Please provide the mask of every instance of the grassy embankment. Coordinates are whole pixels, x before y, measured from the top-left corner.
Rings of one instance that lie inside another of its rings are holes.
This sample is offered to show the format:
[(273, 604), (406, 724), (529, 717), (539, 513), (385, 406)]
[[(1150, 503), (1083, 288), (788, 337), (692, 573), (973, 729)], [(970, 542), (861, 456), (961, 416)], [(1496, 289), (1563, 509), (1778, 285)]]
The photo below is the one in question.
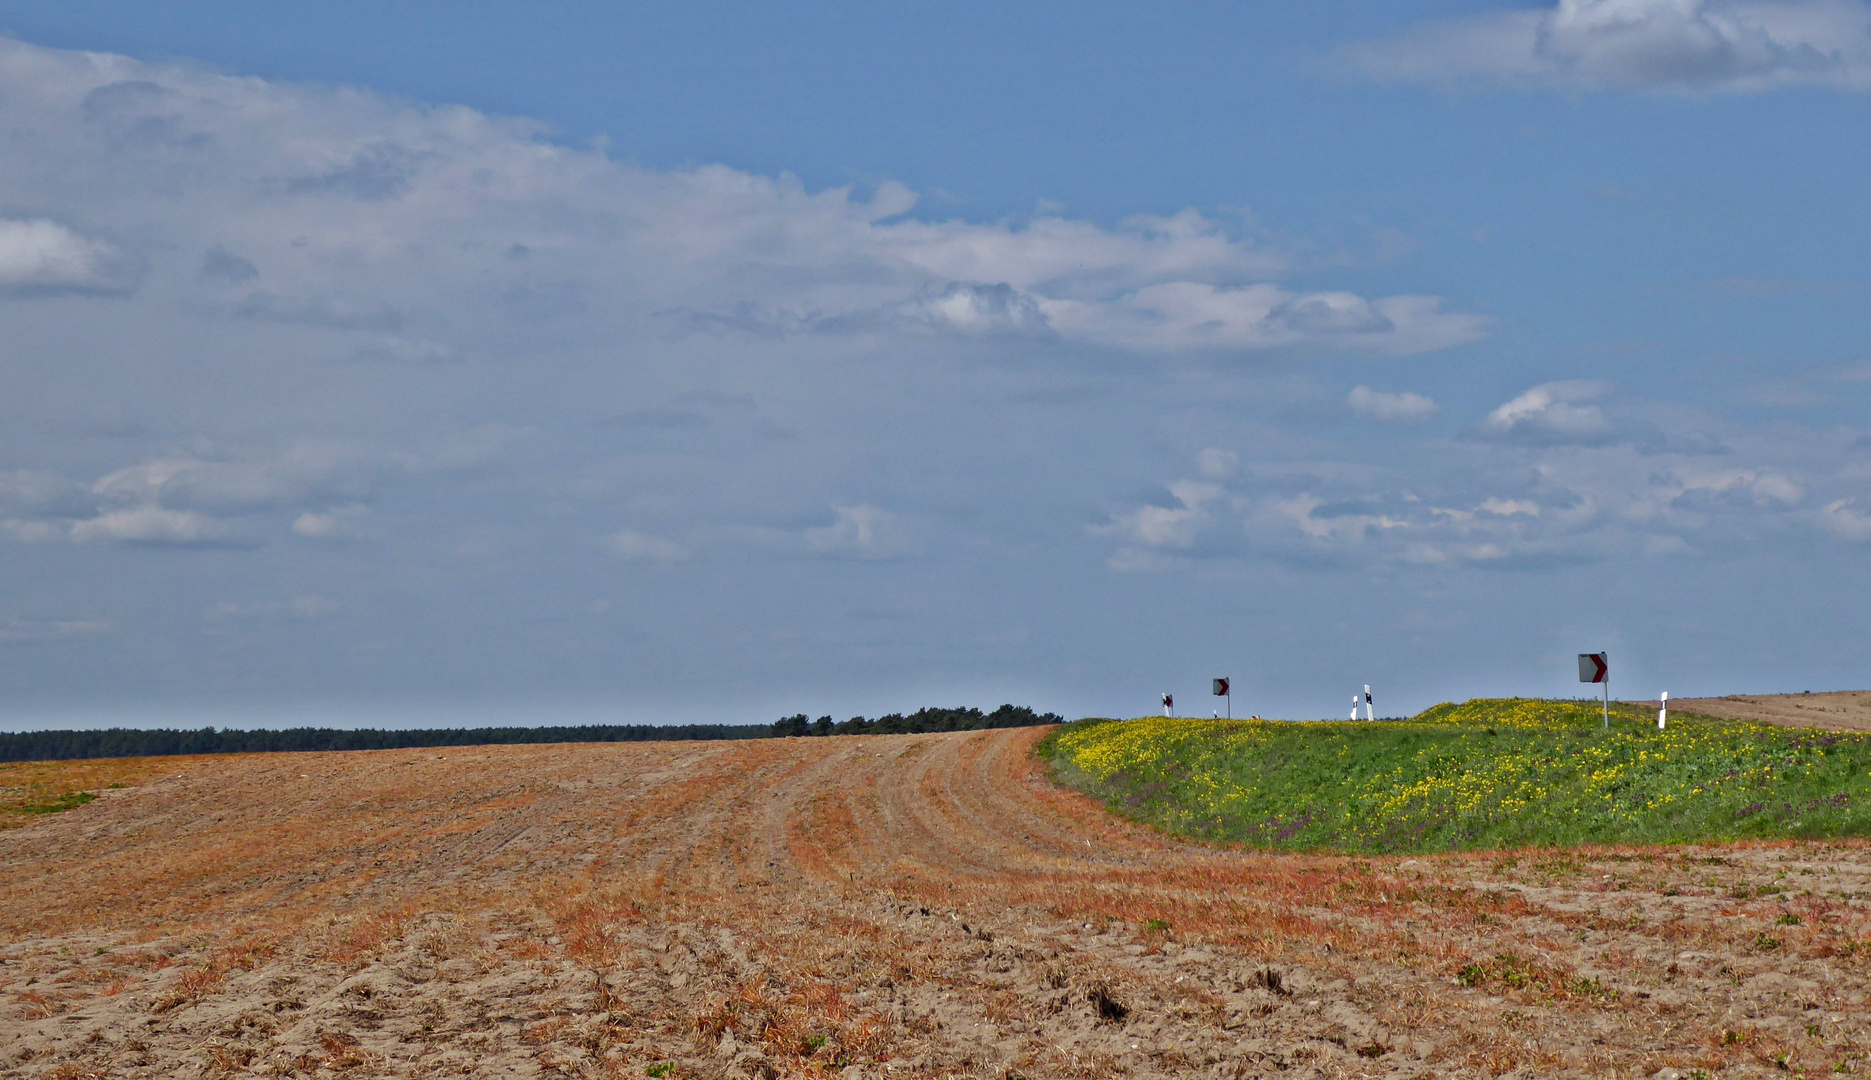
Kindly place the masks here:
[(1153, 718), (1129, 721), (1080, 720), (1049, 735), (1038, 748), (1060, 782), (1100, 797), (1119, 813), (1185, 836), (1286, 850), (1325, 849), (1374, 853), (1533, 846), (1871, 835), (1871, 736), (1791, 729), (1672, 714), (1667, 731), (1656, 731), (1654, 711), (1613, 704), (1610, 731), (1604, 731), (1597, 701), (1479, 700), (1437, 706), (1408, 721), (1303, 723)]

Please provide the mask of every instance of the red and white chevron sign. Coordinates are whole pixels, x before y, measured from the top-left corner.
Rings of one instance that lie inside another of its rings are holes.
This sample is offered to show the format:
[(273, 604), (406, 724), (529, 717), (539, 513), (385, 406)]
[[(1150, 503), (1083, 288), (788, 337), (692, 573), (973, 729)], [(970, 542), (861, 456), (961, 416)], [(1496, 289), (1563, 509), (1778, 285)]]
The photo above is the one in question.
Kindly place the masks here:
[(1593, 653), (1589, 654), (1578, 654), (1579, 681), (1583, 683), (1603, 683), (1607, 681), (1608, 673), (1608, 653)]

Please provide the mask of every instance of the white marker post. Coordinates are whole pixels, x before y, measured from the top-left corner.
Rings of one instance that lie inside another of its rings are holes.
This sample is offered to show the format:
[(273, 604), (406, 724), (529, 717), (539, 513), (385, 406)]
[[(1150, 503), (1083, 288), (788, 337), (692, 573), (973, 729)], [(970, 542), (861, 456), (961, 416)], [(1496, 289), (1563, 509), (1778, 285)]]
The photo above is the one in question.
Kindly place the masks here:
[(1231, 680), (1227, 678), (1213, 678), (1212, 683), (1212, 696), (1223, 696), (1227, 698), (1228, 719), (1232, 719), (1231, 698)]
[(1358, 696), (1354, 693), (1353, 702), (1353, 706), (1350, 712), (1349, 720), (1353, 721), (1357, 721), (1357, 712), (1359, 701)]
[(1165, 715), (1173, 717), (1173, 694), (1166, 692), (1161, 695), (1162, 704), (1165, 711)]
[(1366, 720), (1371, 722), (1374, 718), (1372, 703), (1371, 689), (1368, 683), (1364, 687), (1364, 702), (1366, 714)]
[(1661, 696), (1660, 708), (1658, 718), (1658, 730), (1661, 731), (1666, 729), (1668, 693), (1664, 691)]
[(1589, 654), (1578, 654), (1579, 680), (1583, 683), (1598, 683), (1604, 685), (1604, 726), (1608, 731), (1608, 653), (1601, 652)]

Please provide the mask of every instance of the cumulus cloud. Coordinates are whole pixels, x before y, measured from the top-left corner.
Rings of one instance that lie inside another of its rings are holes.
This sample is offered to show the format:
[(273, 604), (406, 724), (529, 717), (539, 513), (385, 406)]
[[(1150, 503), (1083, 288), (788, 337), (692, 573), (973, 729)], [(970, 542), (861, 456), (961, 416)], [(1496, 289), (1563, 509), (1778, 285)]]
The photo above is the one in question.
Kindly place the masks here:
[(296, 444), (277, 456), (253, 460), (220, 460), (189, 456), (162, 456), (111, 472), (91, 485), (90, 492), (103, 505), (160, 505), (221, 515), (283, 509), (311, 502), (353, 501), (367, 492), (382, 474), (409, 463), (407, 456), (394, 457), (347, 444), (306, 442)]
[(1434, 481), (1383, 466), (1320, 462), (1242, 461), (1225, 475), (1205, 467), (1217, 451), (1204, 450), (1194, 462), (1202, 478), (1170, 483), (1174, 505), (1146, 504), (1118, 511), (1092, 531), (1117, 542), (1109, 564), (1119, 570), (1166, 570), (1188, 565), (1193, 558), (1263, 558), (1309, 567), (1383, 564), (1441, 568), (1482, 567), (1533, 569), (1612, 558), (1673, 557), (1692, 552), (1751, 552), (1767, 539), (1795, 535), (1851, 541), (1871, 540), (1871, 511), (1866, 510), (1861, 472), (1841, 457), (1829, 469), (1802, 468), (1787, 457), (1787, 446), (1755, 440), (1735, 452), (1744, 464), (1712, 469), (1707, 454), (1658, 452), (1632, 440), (1578, 442), (1576, 417), (1555, 420), (1563, 437), (1552, 439), (1537, 428), (1554, 405), (1601, 391), (1576, 385), (1524, 400), (1504, 414), (1515, 423), (1535, 423), (1536, 434), (1512, 460), (1483, 445), (1446, 457)]
[(1827, 531), (1840, 538), (1856, 542), (1871, 541), (1871, 514), (1859, 498), (1833, 500), (1827, 504), (1820, 513), (1821, 524)]
[(1251, 350), (1312, 346), (1380, 356), (1402, 356), (1447, 348), (1477, 340), (1485, 333), (1487, 321), (1481, 316), (1444, 312), (1439, 298), (1406, 296), (1367, 300), (1348, 293), (1296, 294), (1276, 285), (1264, 283), (1234, 287), (1198, 282), (1165, 282), (1097, 302), (1069, 299), (1045, 300), (1039, 306), (1053, 327), (1066, 337), (1146, 351)]
[(323, 511), (306, 511), (299, 514), (292, 522), (292, 531), (302, 537), (317, 540), (353, 540), (359, 537), (359, 521), (368, 511), (364, 505), (356, 503)]
[(41, 293), (122, 293), (135, 286), (135, 266), (124, 253), (109, 243), (85, 236), (64, 225), (48, 219), (0, 219), (0, 293), (26, 294)]
[(1343, 51), (1340, 58), (1354, 70), (1381, 80), (1436, 83), (1480, 80), (1511, 84), (1636, 91), (1752, 92), (1792, 85), (1816, 85), (1851, 91), (1871, 90), (1871, 7), (1859, 0), (1560, 0), (1556, 7), (1508, 11), (1425, 25), (1390, 40), (1361, 43)]
[(1785, 474), (1775, 471), (1745, 470), (1726, 470), (1715, 472), (1688, 475), (1680, 478), (1681, 491), (1672, 502), (1675, 507), (1706, 512), (1749, 512), (1773, 507), (1788, 508), (1801, 504), (1807, 494), (1805, 486)]
[(70, 526), (69, 535), (74, 542), (109, 541), (141, 545), (186, 547), (197, 546), (228, 546), (238, 543), (232, 530), (222, 522), (195, 511), (171, 509), (154, 505), (143, 505), (104, 513), (94, 518), (76, 522)]
[[(1168, 490), (1176, 505), (1143, 505), (1116, 515), (1108, 523), (1093, 527), (1093, 534), (1118, 538), (1123, 545), (1109, 562), (1112, 568), (1131, 571), (1161, 569), (1174, 564), (1160, 558), (1164, 552), (1187, 552), (1215, 520), (1214, 503), (1226, 494), (1226, 488), (1215, 482), (1185, 479), (1168, 484)], [(1211, 466), (1233, 464), (1223, 457), (1224, 451), (1207, 450), (1198, 458), (1198, 466)]]
[(905, 524), (899, 515), (872, 505), (834, 506), (835, 520), (829, 525), (805, 530), (802, 537), (806, 550), (823, 556), (872, 560), (896, 558), (915, 553), (916, 547)]
[(1419, 423), (1429, 419), (1439, 411), (1438, 405), (1429, 397), (1407, 392), (1388, 392), (1375, 390), (1366, 386), (1357, 386), (1348, 394), (1347, 403), (1354, 413), (1385, 422)]
[[(666, 326), (767, 335), (932, 333), (965, 339), (1050, 334), (1070, 342), (1148, 353), (1307, 347), (1377, 356), (1409, 355), (1476, 340), (1487, 324), (1432, 297), (1295, 291), (1277, 285), (1295, 259), (1239, 222), (1190, 211), (1101, 224), (1048, 212), (1021, 222), (917, 219), (918, 195), (898, 183), (811, 192), (791, 176), (762, 177), (715, 165), (675, 171), (645, 169), (545, 141), (539, 126), (454, 108), (427, 108), (359, 91), (335, 93), (105, 55), (67, 53), (0, 41), (0, 103), (18, 154), (32, 160), (13, 177), (19, 199), (74, 202), (137, 229), (156, 219), (187, 248), (152, 252), (153, 271), (195, 284), (194, 309), (234, 320), (348, 335), (353, 355), (399, 358), (405, 341), (420, 360), (462, 354), (520, 321), (600, 335), (631, 319), (659, 315)], [(106, 291), (128, 288), (130, 262), (112, 245), (49, 218), (0, 221), (0, 290)]]
[(1048, 324), (1038, 301), (1031, 295), (1017, 291), (1007, 283), (988, 285), (952, 281), (938, 295), (910, 302), (901, 309), (905, 318), (932, 328), (965, 334), (1029, 333), (1048, 329)]
[(1474, 434), (1486, 440), (1537, 446), (1580, 445), (1602, 445), (1618, 439), (1619, 429), (1597, 403), (1610, 395), (1610, 385), (1594, 381), (1566, 381), (1543, 384), (1525, 392), (1490, 412), (1474, 429)]
[(515, 437), (513, 429), (482, 427), (432, 441), (422, 449), (390, 449), (357, 443), (303, 440), (271, 456), (236, 458), (166, 453), (114, 470), (86, 485), (44, 469), (0, 471), (0, 533), (18, 542), (111, 542), (156, 546), (255, 546), (275, 527), (315, 541), (356, 540), (369, 507), (364, 500), (386, 483), (479, 468), (499, 456)]

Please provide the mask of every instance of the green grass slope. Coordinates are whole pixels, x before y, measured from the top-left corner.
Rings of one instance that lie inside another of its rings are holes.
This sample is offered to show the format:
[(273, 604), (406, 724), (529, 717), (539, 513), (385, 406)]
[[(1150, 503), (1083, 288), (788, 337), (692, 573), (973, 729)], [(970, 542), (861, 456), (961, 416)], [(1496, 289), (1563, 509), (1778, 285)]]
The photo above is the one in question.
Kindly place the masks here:
[(1076, 721), (1047, 736), (1038, 749), (1059, 781), (1097, 796), (1121, 814), (1186, 836), (1286, 850), (1324, 849), (1376, 853), (1599, 843), (1667, 843), (1748, 838), (1871, 835), (1871, 736), (1799, 730), (1672, 714), (1667, 731), (1656, 731), (1654, 712), (1613, 704), (1610, 731), (1605, 731), (1597, 701), (1479, 700), (1439, 705), (1406, 722), (1268, 722), (1157, 718)]

